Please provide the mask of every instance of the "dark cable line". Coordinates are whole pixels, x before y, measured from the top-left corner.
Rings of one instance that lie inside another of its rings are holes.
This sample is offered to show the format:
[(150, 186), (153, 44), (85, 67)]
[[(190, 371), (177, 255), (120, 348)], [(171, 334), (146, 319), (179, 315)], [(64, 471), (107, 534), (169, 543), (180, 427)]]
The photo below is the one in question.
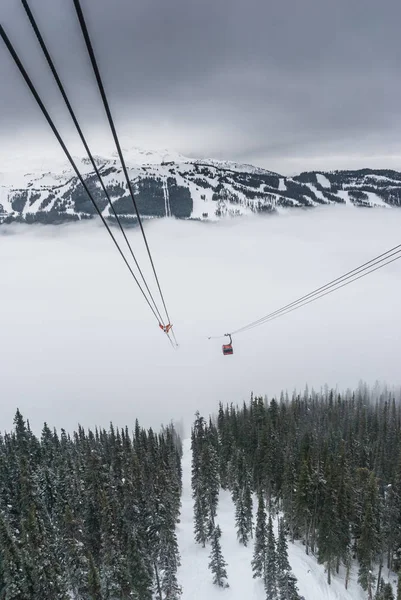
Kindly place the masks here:
[[(341, 276), (310, 293), (283, 307), (248, 325), (222, 336), (209, 336), (208, 339), (220, 339), (229, 335), (241, 333), (254, 328), (291, 312), (348, 285), (401, 258), (401, 244), (394, 247)], [(396, 257), (391, 260), (387, 260), (392, 257)]]
[(372, 273), (397, 260), (401, 259), (401, 251), (392, 255), (399, 254), (391, 260), (389, 260), (383, 264), (380, 264), (374, 268), (351, 280), (325, 292), (291, 308), (285, 311), (278, 314), (273, 315), (262, 323), (252, 325), (248, 327), (249, 330), (265, 323), (276, 319), (311, 303), (342, 288)]
[(400, 244), (379, 255), (337, 278), (331, 281), (309, 293), (286, 305), (281, 308), (274, 311), (257, 320), (246, 325), (230, 333), (237, 334), (247, 329), (264, 323), (264, 321), (269, 319), (273, 316), (286, 310), (313, 296), (330, 288), (341, 282), (351, 278), (354, 275), (366, 270), (401, 251), (401, 244)]
[(164, 324), (162, 317), (140, 267), (118, 216), (112, 203), (111, 199), (92, 154), (90, 150), (77, 118), (69, 100), (47, 47), (41, 34), (38, 26), (27, 1), (28, 0), (21, 0), (23, 6), (43, 52), (55, 80), (79, 135), (96, 174), (99, 180), (106, 197), (129, 249), (132, 257), (141, 276), (144, 284), (152, 301), (161, 323)]
[(54, 123), (26, 71), (4, 29), (0, 23), (0, 34), (9, 52), (30, 90), (53, 132), (85, 190), (93, 204), (97, 212), (118, 250), (140, 290), (155, 317), (159, 321), (158, 317), (154, 309), (141, 286), (107, 223), (97, 205), (73, 159), (58, 131)]
[(140, 227), (150, 261), (158, 288), (166, 314), (169, 325), (171, 322), (164, 298), (156, 271), (139, 212), (126, 166), (110, 109), (95, 55), (79, 0), (74, 0), (74, 4), (90, 58), (97, 82), (99, 90), (107, 116), (114, 140), (123, 170), (129, 191), (133, 202)]

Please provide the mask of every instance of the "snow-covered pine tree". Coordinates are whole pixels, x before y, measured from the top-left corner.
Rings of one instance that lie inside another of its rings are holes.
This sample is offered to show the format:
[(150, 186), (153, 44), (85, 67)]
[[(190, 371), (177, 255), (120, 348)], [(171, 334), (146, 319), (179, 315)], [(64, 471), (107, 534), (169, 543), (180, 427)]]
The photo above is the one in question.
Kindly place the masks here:
[(179, 600), (182, 594), (182, 587), (178, 584), (177, 577), (177, 569), (176, 558), (175, 554), (172, 554), (171, 558), (167, 564), (162, 574), (161, 583), (161, 589), (164, 595), (165, 600)]
[(358, 543), (358, 557), (359, 563), (358, 580), (363, 589), (368, 592), (368, 600), (372, 600), (373, 596), (373, 589), (375, 581), (375, 577), (373, 571), (373, 564), (379, 548), (380, 540), (380, 531), (379, 504), (378, 500), (377, 483), (374, 473), (372, 472), (369, 477), (366, 488), (362, 523), (360, 537)]
[(221, 546), (220, 542), (221, 532), (220, 528), (217, 524), (212, 535), (211, 546), (211, 553), (209, 557), (210, 558), (209, 567), (213, 575), (213, 583), (221, 588), (225, 588), (229, 587), (227, 580), (227, 573), (226, 568), (227, 564), (223, 558)]
[(330, 586), (331, 582), (331, 575), (335, 564), (335, 560), (339, 545), (339, 535), (340, 525), (337, 517), (336, 502), (337, 504), (336, 491), (334, 485), (334, 466), (329, 458), (324, 466), (323, 486), (322, 495), (324, 506), (317, 530), (318, 548), (318, 562), (325, 565), (327, 573), (327, 581)]
[(278, 530), (277, 553), (277, 574), (280, 579), (281, 574), (288, 572), (291, 568), (289, 563), (288, 554), (288, 546), (286, 537), (285, 524), (284, 519), (280, 517), (278, 524)]
[(192, 466), (191, 482), (192, 492), (192, 497), (194, 501), (194, 531), (195, 541), (205, 547), (208, 536), (209, 508), (208, 495), (208, 491), (205, 484), (203, 463), (202, 462), (202, 454), (204, 458), (205, 434), (205, 422), (203, 417), (197, 411), (194, 426), (191, 432)]
[(277, 565), (276, 546), (271, 513), (269, 516), (267, 530), (267, 543), (265, 567), (265, 574), (264, 581), (266, 593), (266, 600), (277, 600), (278, 596), (277, 591)]
[(215, 526), (215, 518), (217, 513), (217, 509), (220, 483), (219, 478), (219, 469), (218, 452), (216, 446), (217, 439), (216, 438), (217, 434), (211, 422), (206, 430), (206, 434), (201, 456), (201, 468), (200, 472), (201, 486), (206, 492), (207, 511), (207, 523), (206, 527), (207, 533), (207, 539), (211, 539)]
[(392, 587), (390, 583), (385, 583), (383, 579), (384, 578), (381, 578), (379, 586), (374, 598), (374, 600), (394, 600), (394, 596)]
[(158, 561), (160, 569), (161, 589), (166, 600), (178, 600), (182, 593), (182, 589), (177, 580), (177, 571), (180, 564), (180, 557), (177, 538), (175, 530), (175, 521), (171, 518), (172, 512), (168, 509), (164, 515), (162, 526), (161, 524), (160, 535), (159, 554)]
[(207, 522), (205, 515), (206, 515), (206, 505), (205, 498), (198, 493), (195, 498), (194, 509), (194, 529), (195, 541), (205, 547), (206, 541), (208, 539)]
[(133, 600), (152, 600), (153, 596), (152, 589), (153, 585), (153, 572), (148, 555), (146, 551), (146, 546), (144, 542), (138, 539), (137, 535), (132, 532), (130, 536), (124, 542), (123, 547), (127, 549), (127, 578), (129, 582), (131, 593)]
[(258, 499), (258, 507), (255, 534), (255, 541), (252, 563), (253, 578), (264, 578), (264, 572), (266, 561), (267, 535), (267, 528), (265, 506), (262, 492), (259, 492)]
[(96, 566), (92, 554), (89, 557), (88, 583), (88, 592), (89, 600), (102, 600), (103, 596), (102, 595), (100, 579), (98, 570)]
[(282, 501), (282, 508), (289, 528), (292, 542), (295, 538), (296, 514), (296, 473), (294, 453), (294, 449), (291, 446), (287, 448), (286, 453), (283, 478)]
[(25, 600), (28, 596), (28, 589), (27, 572), (23, 563), (21, 554), (17, 546), (15, 536), (13, 536), (7, 523), (4, 517), (0, 514), (0, 597), (6, 600)]
[(284, 519), (282, 517), (279, 521), (278, 531), (277, 552), (277, 580), (278, 596), (279, 600), (300, 600), (300, 598), (296, 584), (297, 582), (295, 575), (291, 571), (288, 556), (288, 547), (287, 543)]
[(232, 442), (232, 438), (229, 425), (228, 407), (224, 410), (221, 401), (219, 405), (217, 424), (218, 428), (219, 450), (219, 477), (222, 489), (227, 489), (228, 485), (228, 464), (231, 456)]
[(243, 490), (234, 489), (233, 497), (235, 505), (235, 521), (237, 532), (237, 538), (239, 542), (245, 546), (247, 546), (249, 539), (248, 516), (244, 502), (243, 494)]
[(251, 480), (244, 451), (239, 451), (236, 462), (236, 470), (233, 475), (234, 479), (234, 483), (232, 489), (232, 497), (235, 507), (235, 519), (237, 531), (237, 538), (242, 545), (247, 546), (250, 537), (252, 537), (252, 529), (253, 525), (252, 518), (252, 505)]
[(383, 593), (382, 600), (394, 600), (394, 595), (392, 587), (390, 583), (388, 581), (386, 584), (385, 582), (383, 589)]

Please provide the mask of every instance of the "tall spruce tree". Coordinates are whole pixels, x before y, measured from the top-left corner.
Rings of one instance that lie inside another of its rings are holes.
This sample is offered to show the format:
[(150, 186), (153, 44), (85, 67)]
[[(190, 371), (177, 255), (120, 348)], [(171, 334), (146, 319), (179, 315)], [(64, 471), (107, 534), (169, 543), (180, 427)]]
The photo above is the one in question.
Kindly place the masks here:
[(330, 463), (325, 466), (323, 495), (324, 509), (317, 528), (318, 550), (318, 559), (319, 563), (324, 563), (327, 571), (327, 581), (330, 586), (331, 583), (331, 576), (339, 546), (339, 523), (337, 518), (336, 505), (336, 492), (333, 479), (333, 467)]
[(252, 563), (253, 578), (264, 578), (266, 561), (267, 541), (267, 528), (265, 506), (263, 495), (260, 491), (258, 497), (258, 507), (256, 523), (254, 549)]
[(288, 556), (288, 548), (286, 536), (284, 520), (282, 518), (279, 520), (277, 550), (277, 580), (278, 596), (279, 600), (300, 600), (297, 585), (297, 581), (295, 576), (291, 571)]
[(230, 587), (227, 581), (227, 573), (226, 568), (227, 564), (224, 559), (222, 554), (221, 543), (220, 545), (221, 532), (220, 527), (217, 525), (214, 530), (212, 536), (211, 545), (211, 549), (209, 567), (213, 575), (213, 583), (219, 587), (224, 588)]
[(205, 476), (205, 460), (206, 434), (206, 428), (204, 419), (197, 411), (195, 423), (191, 433), (192, 465), (191, 483), (192, 491), (192, 497), (194, 501), (194, 531), (195, 541), (205, 547), (209, 532), (211, 519), (210, 508), (209, 493)]
[(385, 583), (382, 577), (381, 579), (378, 588), (378, 589), (375, 595), (374, 600), (394, 600), (394, 595), (392, 587), (390, 583)]
[(268, 519), (267, 536), (267, 545), (265, 565), (265, 575), (264, 579), (266, 594), (266, 600), (277, 600), (278, 596), (277, 589), (277, 566), (276, 545), (271, 514), (270, 514)]
[(88, 595), (90, 600), (103, 600), (99, 573), (94, 561), (93, 557), (91, 554), (89, 557), (88, 586)]
[(4, 518), (0, 514), (0, 554), (1, 560), (0, 564), (1, 572), (1, 586), (0, 593), (4, 600), (27, 600), (28, 596), (28, 587), (27, 574), (20, 550), (17, 546), (16, 539), (12, 534)]
[(373, 472), (371, 473), (367, 484), (364, 506), (364, 514), (361, 527), (361, 533), (358, 545), (358, 555), (359, 563), (358, 580), (362, 587), (368, 594), (368, 599), (372, 600), (375, 578), (373, 569), (374, 562), (378, 552), (380, 541), (380, 530), (379, 532), (380, 521), (378, 511), (379, 509), (377, 491), (377, 482)]

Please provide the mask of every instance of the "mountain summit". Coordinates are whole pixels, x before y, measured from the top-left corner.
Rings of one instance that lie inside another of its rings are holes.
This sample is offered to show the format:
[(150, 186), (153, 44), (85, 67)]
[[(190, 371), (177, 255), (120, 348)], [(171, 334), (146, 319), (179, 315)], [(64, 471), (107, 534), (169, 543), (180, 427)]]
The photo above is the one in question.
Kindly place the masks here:
[[(345, 204), (356, 207), (401, 207), (401, 172), (390, 170), (372, 170), (317, 172), (305, 172), (291, 178), (251, 165), (211, 159), (192, 159), (167, 150), (154, 151), (132, 148), (123, 151), (140, 213), (145, 218), (169, 216), (186, 219), (216, 220), (226, 216), (235, 216), (258, 212), (277, 213), (293, 208), (308, 208), (328, 204)], [(45, 166), (36, 159), (36, 165), (22, 172), (11, 165), (0, 166), (0, 223), (21, 222), (59, 223), (95, 217), (96, 211), (70, 165), (60, 162)], [(116, 154), (95, 157), (117, 214), (126, 222), (136, 222), (134, 206), (129, 196), (121, 165)], [(88, 159), (77, 157), (76, 162), (103, 215), (111, 219), (110, 208)]]

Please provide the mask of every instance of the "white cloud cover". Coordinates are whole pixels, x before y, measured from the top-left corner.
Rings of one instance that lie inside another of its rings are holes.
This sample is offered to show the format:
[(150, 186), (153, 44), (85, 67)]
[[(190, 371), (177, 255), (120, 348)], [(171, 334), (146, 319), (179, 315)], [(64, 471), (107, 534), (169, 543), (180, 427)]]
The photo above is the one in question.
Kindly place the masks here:
[[(173, 419), (191, 420), (196, 408), (205, 413), (216, 410), (218, 401), (240, 403), (252, 393), (273, 395), (284, 389), (329, 386), (354, 387), (361, 378), (373, 385), (376, 379), (400, 385), (399, 356), (401, 280), (401, 261), (289, 315), (234, 338), (235, 355), (225, 358), (221, 352), (221, 340), (207, 340), (208, 335), (222, 334), (266, 314), (370, 259), (400, 241), (401, 212), (393, 209), (373, 210), (337, 207), (291, 212), (279, 217), (257, 217), (223, 221), (215, 224), (167, 220), (146, 223), (146, 231), (181, 348), (172, 351), (103, 228), (95, 223), (50, 227), (16, 225), (0, 228), (1, 299), (0, 324), (1, 430), (9, 429), (17, 406), (36, 430), (44, 422), (71, 430), (79, 423), (85, 426), (132, 425), (137, 417), (143, 425), (156, 427)], [(140, 233), (132, 230), (128, 233), (140, 257), (144, 257)]]
[[(399, 168), (401, 152), (401, 123), (400, 116), (401, 82), (399, 76), (401, 41), (399, 34), (401, 7), (399, 0), (376, 0), (323, 2), (319, 0), (282, 0), (278, 2), (222, 0), (205, 0), (201, 3), (189, 3), (184, 0), (135, 2), (128, 0), (85, 0), (82, 4), (118, 132), (130, 138), (130, 144), (173, 148), (186, 155), (249, 162), (285, 174), (313, 169), (372, 168)], [(61, 0), (29, 0), (30, 5), (86, 134), (97, 141), (94, 153), (102, 153), (111, 137), (72, 2)], [(54, 151), (52, 135), (6, 49), (0, 45), (0, 103), (0, 164), (11, 153), (25, 151), (43, 156)], [(67, 143), (76, 139), (73, 126), (20, 2), (1, 0), (0, 20)]]

